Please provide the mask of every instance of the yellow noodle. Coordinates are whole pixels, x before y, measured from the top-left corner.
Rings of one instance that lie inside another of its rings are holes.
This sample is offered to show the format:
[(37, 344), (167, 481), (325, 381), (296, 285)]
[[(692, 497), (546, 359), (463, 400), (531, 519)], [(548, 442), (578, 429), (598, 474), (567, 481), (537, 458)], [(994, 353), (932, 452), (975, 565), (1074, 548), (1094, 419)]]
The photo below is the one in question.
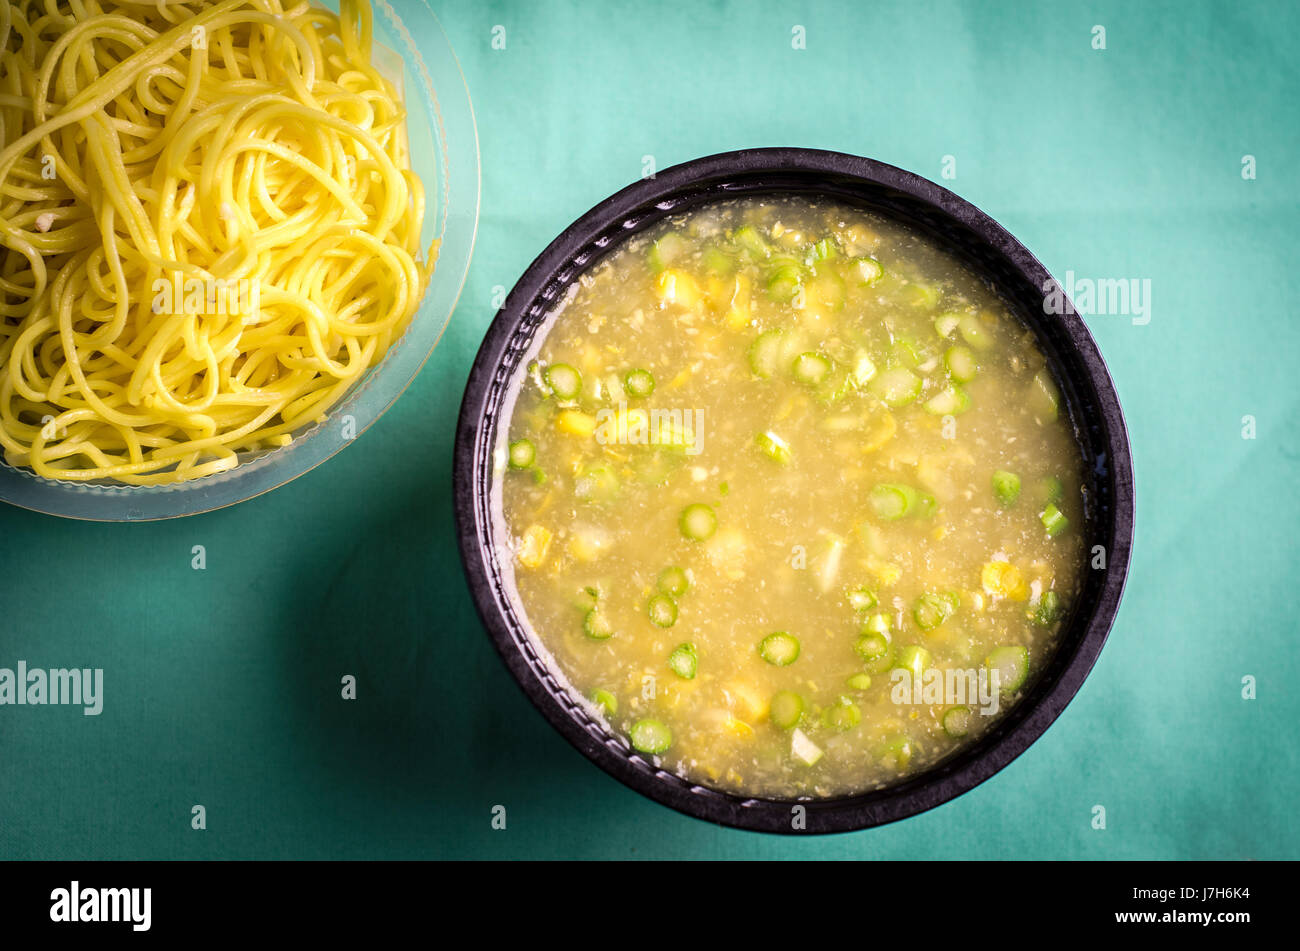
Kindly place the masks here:
[(326, 414), (405, 331), (430, 280), (436, 248), (419, 248), (425, 194), (411, 166), (401, 93), (375, 66), (369, 0), (342, 0), (340, 16), (300, 0), (71, 0), (0, 0), (0, 441), (6, 461), (51, 479), (163, 484), (198, 478), (238, 466), (241, 453), (278, 447)]

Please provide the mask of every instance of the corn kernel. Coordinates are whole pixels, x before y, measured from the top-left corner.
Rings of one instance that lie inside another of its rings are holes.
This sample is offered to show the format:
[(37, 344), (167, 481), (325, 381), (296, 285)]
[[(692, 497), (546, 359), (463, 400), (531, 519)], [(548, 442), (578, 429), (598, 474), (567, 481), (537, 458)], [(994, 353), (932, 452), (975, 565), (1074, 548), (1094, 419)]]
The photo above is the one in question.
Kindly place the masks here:
[(527, 529), (522, 537), (520, 546), (518, 550), (518, 558), (523, 567), (534, 568), (540, 567), (544, 563), (548, 549), (553, 538), (552, 533), (544, 527), (539, 525), (532, 525)]
[(665, 270), (655, 279), (655, 292), (661, 300), (694, 309), (701, 301), (701, 291), (697, 282), (688, 274), (682, 271), (670, 268)]
[(557, 426), (561, 431), (571, 435), (584, 436), (591, 436), (596, 428), (596, 418), (590, 415), (576, 410), (564, 410), (557, 418)]

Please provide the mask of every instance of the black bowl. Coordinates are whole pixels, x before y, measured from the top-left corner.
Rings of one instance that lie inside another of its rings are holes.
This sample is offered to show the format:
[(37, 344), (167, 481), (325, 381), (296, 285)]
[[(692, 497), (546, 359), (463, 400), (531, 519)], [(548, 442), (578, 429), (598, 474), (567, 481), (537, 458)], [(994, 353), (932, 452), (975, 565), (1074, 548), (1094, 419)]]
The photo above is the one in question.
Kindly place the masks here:
[[(461, 553), (475, 605), (498, 651), (526, 694), (553, 726), (594, 763), (636, 791), (687, 814), (734, 827), (773, 832), (841, 832), (879, 825), (930, 809), (978, 785), (1023, 752), (1060, 715), (1093, 667), (1116, 616), (1129, 564), (1134, 515), (1131, 459), (1126, 429), (1114, 386), (1090, 333), (1070, 307), (1065, 315), (1048, 314), (1049, 273), (1028, 250), (990, 217), (942, 187), (912, 173), (868, 159), (827, 151), (779, 148), (727, 152), (676, 166), (632, 185), (594, 207), (558, 236), (523, 274), (492, 323), (471, 370), (458, 424), (454, 465), (454, 495)], [(659, 768), (605, 728), (565, 689), (531, 639), (525, 619), (507, 594), (499, 559), (509, 551), (495, 538), (490, 506), (492, 459), (508, 385), (543, 320), (578, 275), (625, 240), (670, 215), (722, 199), (777, 194), (820, 197), (870, 209), (916, 228), (965, 261), (1036, 335), (1060, 386), (1066, 411), (1087, 468), (1083, 489), (1089, 570), (1061, 631), (1059, 648), (1022, 697), (982, 738), (923, 772), (887, 788), (847, 797), (793, 801), (744, 797), (698, 785)], [(803, 829), (792, 822), (795, 804), (803, 806)]]

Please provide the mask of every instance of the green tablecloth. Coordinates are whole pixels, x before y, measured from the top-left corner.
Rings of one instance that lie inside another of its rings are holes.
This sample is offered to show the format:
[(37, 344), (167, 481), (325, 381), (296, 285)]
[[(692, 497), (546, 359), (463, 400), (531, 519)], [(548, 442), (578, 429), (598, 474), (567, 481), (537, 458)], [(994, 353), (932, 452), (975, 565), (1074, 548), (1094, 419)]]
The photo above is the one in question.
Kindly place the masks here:
[[(1288, 4), (996, 3), (544, 3), (434, 3), (463, 61), (477, 111), (483, 158), (483, 214), (469, 284), (442, 344), (400, 404), (340, 456), (289, 486), (235, 508), (164, 524), (95, 525), (0, 509), (0, 664), (103, 667), (105, 704), (98, 718), (67, 707), (0, 707), (0, 858), (277, 857), (1292, 857), (1300, 851), (1291, 795), (1297, 787), (1296, 506), (1298, 324), (1291, 311), (1297, 244), (1297, 10)], [(450, 494), (451, 433), (469, 363), (493, 311), (494, 288), (510, 286), (537, 252), (574, 217), (641, 174), (645, 155), (661, 167), (716, 151), (759, 145), (811, 145), (868, 155), (940, 180), (945, 156), (956, 157), (952, 188), (1003, 222), (1060, 277), (1150, 279), (1150, 323), (1102, 315), (1088, 320), (1115, 377), (1131, 428), (1138, 488), (1138, 534), (1126, 599), (1100, 663), (1068, 711), (1026, 754), (982, 787), (932, 812), (876, 831), (800, 841), (724, 830), (680, 816), (627, 790), (586, 762), (539, 718), (507, 675), (475, 619), (455, 552)], [(358, 677), (358, 700), (340, 699), (342, 675)], [(206, 546), (207, 570), (191, 569), (191, 548)], [(206, 807), (206, 830), (191, 829), (193, 805)], [(508, 808), (504, 832), (489, 823), (496, 804)], [(1246, 675), (1257, 677), (1258, 699), (1241, 698)], [(1107, 810), (1105, 831), (1090, 826), (1095, 804)], [(1257, 439), (1242, 439), (1243, 416), (1256, 419)], [(1255, 156), (1257, 179), (1243, 178), (1243, 155)], [(1106, 27), (1106, 50), (1093, 49), (1095, 24)], [(505, 26), (505, 50), (492, 49), (495, 25)], [(801, 25), (807, 49), (791, 48)]]

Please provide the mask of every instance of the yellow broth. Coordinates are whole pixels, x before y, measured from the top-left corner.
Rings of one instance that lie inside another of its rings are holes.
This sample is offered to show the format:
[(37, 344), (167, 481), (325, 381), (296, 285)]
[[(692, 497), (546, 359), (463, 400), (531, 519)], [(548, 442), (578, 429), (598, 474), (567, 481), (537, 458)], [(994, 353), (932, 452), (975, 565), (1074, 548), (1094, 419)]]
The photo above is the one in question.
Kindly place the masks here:
[(885, 786), (932, 764), (988, 729), (1016, 700), (1050, 654), (1082, 573), (1080, 459), (1046, 363), (1032, 335), (966, 267), (908, 228), (859, 209), (789, 198), (727, 201), (669, 220), (621, 246), (580, 278), (540, 335), (517, 382), (496, 464), (499, 512), (518, 598), (531, 628), (570, 685), (634, 747), (666, 769), (711, 787), (767, 797), (825, 797)]

